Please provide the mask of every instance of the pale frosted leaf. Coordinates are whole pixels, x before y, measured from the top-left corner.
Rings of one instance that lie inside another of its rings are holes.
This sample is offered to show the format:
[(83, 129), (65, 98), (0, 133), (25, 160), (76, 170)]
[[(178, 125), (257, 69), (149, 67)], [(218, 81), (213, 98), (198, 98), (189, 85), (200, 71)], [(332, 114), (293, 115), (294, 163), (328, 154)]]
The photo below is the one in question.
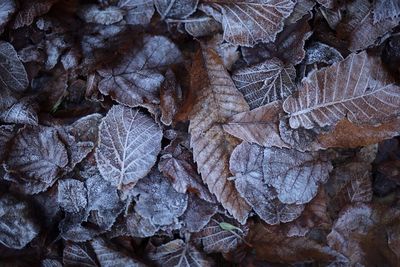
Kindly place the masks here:
[(85, 5), (87, 6), (83, 6), (79, 12), (79, 16), (87, 23), (96, 23), (106, 25), (108, 25), (116, 23), (122, 20), (123, 18), (123, 14), (122, 10), (117, 7), (113, 6), (109, 6), (103, 9), (101, 8), (97, 5)]
[(135, 25), (145, 25), (149, 23), (155, 11), (152, 0), (119, 0), (118, 3), (118, 7), (126, 11), (125, 20), (128, 24)]
[(155, 248), (149, 252), (149, 258), (154, 261), (158, 263), (159, 266), (168, 267), (209, 267), (214, 266), (214, 262), (210, 259), (203, 253), (198, 250), (190, 244), (186, 244), (182, 239), (176, 239), (168, 243)]
[(199, 16), (201, 17), (197, 17), (190, 19), (185, 20), (185, 30), (192, 36), (197, 38), (211, 35), (222, 30), (221, 24), (217, 21), (211, 17), (205, 16)]
[(87, 191), (85, 187), (83, 182), (73, 179), (67, 179), (58, 181), (58, 196), (57, 201), (64, 210), (68, 212), (76, 213), (85, 208), (87, 204)]
[(374, 17), (374, 23), (377, 23), (384, 20), (389, 19), (400, 16), (400, 2), (397, 0), (375, 0), (374, 3), (373, 11)]
[(7, 153), (10, 140), (14, 137), (15, 132), (14, 131), (14, 126), (10, 125), (0, 125), (0, 162), (2, 163)]
[(188, 205), (186, 210), (184, 214), (180, 218), (183, 224), (183, 228), (187, 231), (192, 232), (197, 232), (204, 228), (209, 222), (211, 218), (217, 211), (218, 207), (216, 204), (205, 201), (191, 194), (190, 193), (188, 200)]
[(289, 147), (285, 142), (283, 142), (279, 134), (278, 124), (279, 122), (279, 115), (283, 113), (281, 101), (276, 101), (250, 111), (245, 112), (232, 116), (230, 120), (223, 125), (223, 129), (230, 134), (245, 141), (267, 147), (273, 146), (282, 147)]
[(88, 115), (79, 119), (72, 124), (69, 130), (70, 133), (78, 140), (84, 142), (90, 142), (97, 143), (98, 137), (98, 129), (100, 124), (103, 117), (101, 114), (95, 113), (94, 114)]
[(280, 60), (273, 58), (273, 59), (248, 67), (237, 70), (232, 74), (232, 78), (239, 91), (243, 94), (251, 109), (259, 107), (274, 101), (284, 99), (291, 94), (295, 87), (294, 81), (296, 77), (296, 70), (292, 65), (284, 66)]
[(68, 158), (66, 149), (64, 145), (58, 137), (56, 130), (48, 127), (44, 127), (25, 127), (19, 132), (13, 142), (11, 151), (5, 163), (6, 170), (13, 175), (20, 176), (28, 183), (36, 183), (41, 184), (44, 186), (43, 190), (53, 184), (58, 174), (68, 163)]
[(193, 111), (190, 117), (189, 131), (191, 135), (190, 145), (193, 149), (193, 156), (203, 180), (208, 186), (210, 192), (214, 194), (219, 202), (238, 220), (242, 223), (246, 221), (250, 208), (237, 192), (232, 182), (227, 180), (230, 175), (228, 166), (229, 162), (229, 157), (234, 148), (238, 143), (237, 139), (224, 132), (222, 126), (231, 116), (249, 109), (247, 104), (244, 98), (236, 88), (228, 73), (224, 68), (221, 60), (215, 51), (209, 48), (203, 48), (202, 51), (198, 51), (193, 62), (191, 73), (191, 90), (197, 92), (198, 96), (197, 101), (193, 107)]
[(135, 184), (139, 179), (145, 176), (156, 162), (156, 158), (161, 149), (162, 131), (152, 118), (138, 110), (125, 107), (120, 105), (117, 105), (112, 107), (102, 121), (99, 128), (100, 133), (98, 146), (96, 149), (96, 159), (99, 170), (104, 179), (110, 182), (115, 186), (121, 189), (123, 185), (131, 183)]
[(290, 16), (286, 19), (285, 24), (291, 24), (295, 23), (299, 20), (305, 15), (312, 11), (316, 3), (315, 4), (315, 0), (298, 0), (293, 11)]
[(103, 77), (99, 84), (99, 91), (105, 95), (110, 95), (113, 99), (122, 104), (133, 107), (143, 103), (159, 103), (158, 90), (165, 77), (159, 72), (168, 65), (178, 63), (181, 59), (181, 54), (175, 44), (165, 37), (161, 36), (145, 36), (142, 47), (133, 49), (132, 52), (128, 53), (116, 67), (98, 70), (99, 74)]
[(220, 216), (221, 215), (215, 215), (210, 221), (200, 232), (193, 234), (193, 238), (199, 241), (203, 246), (204, 251), (207, 253), (217, 253), (215, 252), (227, 253), (236, 249), (239, 245), (243, 243), (244, 239), (248, 232), (248, 228), (237, 223), (235, 220)]
[(36, 102), (35, 104), (36, 98), (26, 97), (21, 99), (16, 103), (11, 106), (8, 110), (0, 114), (0, 120), (6, 123), (26, 124), (29, 125), (38, 125), (38, 118), (37, 114), (38, 106)]
[(306, 51), (306, 54), (304, 62), (307, 64), (321, 63), (322, 62), (330, 65), (336, 62), (343, 60), (343, 56), (334, 48), (323, 43), (317, 42), (315, 42), (308, 47)]
[(154, 3), (156, 8), (162, 19), (169, 18), (185, 18), (189, 16), (194, 13), (197, 7), (198, 1), (199, 0), (155, 0)]
[(373, 12), (372, 11), (373, 5), (367, 0), (356, 0), (346, 5), (346, 14), (336, 28), (337, 32), (339, 38), (348, 40), (348, 49), (353, 52), (365, 49), (375, 44), (379, 44), (381, 40), (378, 39), (389, 32), (400, 23), (400, 17), (386, 19), (374, 24)]
[(176, 192), (166, 177), (163, 177), (161, 173), (155, 169), (149, 173), (146, 177), (140, 180), (133, 189), (133, 194), (137, 196), (137, 199), (135, 207), (136, 212), (143, 217), (151, 220), (151, 222), (157, 225), (167, 225), (173, 223), (175, 219), (183, 214), (187, 206), (187, 195)]
[(265, 221), (270, 224), (278, 224), (282, 222), (288, 222), (292, 221), (298, 217), (304, 209), (304, 205), (291, 205), (280, 203), (280, 201), (275, 199), (277, 194), (265, 184), (263, 177), (263, 166), (262, 168), (264, 149), (257, 145), (251, 145), (244, 142), (235, 148), (230, 159), (230, 169), (234, 176), (235, 185), (237, 189), (242, 196), (252, 207), (255, 212)]
[(278, 199), (284, 203), (291, 204), (302, 204), (307, 203), (315, 197), (318, 191), (319, 183), (324, 183), (328, 179), (329, 173), (332, 169), (332, 166), (326, 154), (315, 152), (305, 153), (294, 150), (271, 148), (265, 148), (264, 153), (264, 161), (263, 165), (264, 177), (266, 183), (274, 187), (278, 195)]
[(22, 27), (31, 25), (36, 18), (47, 13), (53, 5), (54, 3), (58, 1), (59, 0), (32, 0), (30, 1), (23, 1), (20, 9), (13, 21), (12, 26), (13, 29), (17, 29)]
[(5, 194), (0, 197), (0, 244), (13, 249), (22, 249), (38, 235), (40, 229), (34, 220), (32, 212), (29, 209), (28, 203), (19, 200), (9, 194)]
[(207, 0), (203, 2), (217, 9), (220, 9), (223, 16), (222, 21), (225, 40), (234, 44), (244, 46), (253, 46), (259, 42), (275, 42), (276, 34), (282, 30), (284, 19), (290, 15), (294, 7), (296, 2), (291, 0), (271, 0), (267, 1), (259, 0), (250, 0), (236, 1), (230, 0), (226, 1), (216, 0)]
[(303, 79), (302, 84), (299, 89), (297, 96), (289, 96), (283, 104), (283, 108), (290, 116), (290, 126), (293, 128), (303, 127), (308, 129), (317, 126), (335, 125), (340, 120), (347, 117), (351, 122), (360, 123), (375, 124), (398, 114), (400, 105), (400, 87), (394, 84), (394, 80), (383, 69), (380, 59), (374, 57), (368, 56), (366, 52), (358, 54), (352, 54), (342, 61), (336, 63), (331, 66), (311, 73), (307, 78)]
[(90, 242), (96, 254), (97, 258), (99, 262), (101, 267), (144, 267), (145, 265), (136, 260), (109, 246), (106, 242), (101, 239), (96, 239)]
[(16, 5), (14, 1), (15, 0), (5, 0), (0, 3), (0, 32), (2, 32), (3, 28), (10, 19), (16, 10)]
[(63, 253), (63, 262), (65, 266), (70, 267), (76, 266), (89, 267), (97, 267), (99, 266), (96, 261), (95, 256), (90, 253), (86, 245), (85, 244), (81, 244), (67, 243), (64, 248)]
[(17, 53), (14, 48), (10, 43), (6, 42), (0, 42), (0, 84), (3, 88), (7, 87), (14, 91), (19, 92), (23, 92), (27, 87), (29, 82), (28, 79), (27, 74), (23, 65), (19, 59)]
[(127, 232), (130, 236), (142, 238), (153, 236), (159, 229), (159, 227), (157, 227), (152, 223), (150, 219), (145, 218), (141, 216), (137, 213), (130, 213), (126, 218), (126, 226)]

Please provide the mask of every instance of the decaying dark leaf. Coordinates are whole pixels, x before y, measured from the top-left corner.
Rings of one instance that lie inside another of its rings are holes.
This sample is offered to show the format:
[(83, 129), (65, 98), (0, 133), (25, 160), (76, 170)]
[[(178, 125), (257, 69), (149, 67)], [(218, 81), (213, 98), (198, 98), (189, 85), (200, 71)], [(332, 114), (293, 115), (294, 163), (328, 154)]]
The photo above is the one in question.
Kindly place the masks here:
[(10, 248), (17, 249), (21, 249), (27, 245), (34, 238), (38, 235), (40, 228), (39, 226), (32, 216), (33, 214), (28, 205), (25, 201), (21, 201), (12, 196), (13, 195), (5, 194), (0, 197), (0, 243)]
[(11, 125), (0, 125), (0, 162), (4, 162), (3, 161), (8, 151), (8, 145), (11, 139), (13, 138), (14, 134), (14, 127)]
[(190, 143), (193, 150), (193, 156), (203, 180), (217, 199), (236, 219), (243, 223), (245, 222), (249, 211), (249, 206), (241, 197), (236, 190), (232, 182), (226, 180), (230, 175), (228, 167), (229, 156), (238, 141), (223, 131), (221, 124), (226, 122), (230, 116), (248, 110), (248, 106), (242, 95), (235, 87), (229, 75), (222, 65), (222, 61), (212, 49), (204, 47), (202, 51), (197, 51), (191, 71), (191, 82), (192, 90), (197, 93), (197, 101), (194, 106), (190, 120), (189, 131), (191, 135), (191, 139)]
[(154, 122), (152, 118), (137, 109), (128, 108), (120, 105), (117, 105), (112, 107), (102, 121), (99, 127), (99, 144), (96, 150), (96, 159), (98, 168), (104, 179), (110, 182), (120, 189), (125, 185), (132, 183), (134, 184), (148, 173), (156, 161), (156, 157), (160, 151), (161, 147), (161, 143), (162, 133), (158, 125)]
[(211, 17), (205, 16), (201, 16), (199, 17), (195, 17), (191, 19), (186, 19), (185, 22), (185, 30), (192, 36), (197, 38), (210, 35), (218, 32), (221, 31), (221, 24), (217, 21)]

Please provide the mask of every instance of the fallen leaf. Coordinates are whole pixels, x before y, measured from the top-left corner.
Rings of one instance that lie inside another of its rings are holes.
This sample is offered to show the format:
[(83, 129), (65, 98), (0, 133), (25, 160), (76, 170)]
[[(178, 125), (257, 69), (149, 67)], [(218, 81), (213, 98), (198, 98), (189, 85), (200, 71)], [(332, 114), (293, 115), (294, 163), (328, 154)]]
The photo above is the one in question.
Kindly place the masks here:
[(330, 65), (336, 62), (341, 61), (345, 58), (341, 55), (339, 51), (332, 47), (320, 42), (316, 42), (308, 46), (306, 51), (306, 55), (304, 60), (305, 64), (324, 63)]
[(14, 126), (10, 125), (0, 125), (0, 162), (2, 163), (6, 156), (8, 152), (9, 143), (14, 136), (15, 132), (14, 130)]
[(58, 0), (31, 0), (33, 1), (26, 2), (22, 2), (22, 5), (20, 9), (16, 15), (12, 23), (11, 27), (14, 29), (18, 29), (22, 27), (31, 25), (36, 18), (43, 15), (47, 13), (50, 9)]
[(188, 200), (188, 204), (187, 208), (185, 212), (181, 217), (183, 225), (183, 229), (190, 232), (197, 232), (204, 228), (209, 222), (212, 216), (216, 214), (218, 207), (216, 204), (205, 201), (190, 193)]
[(175, 75), (169, 68), (165, 75), (165, 79), (160, 88), (160, 101), (161, 117), (160, 119), (162, 123), (168, 126), (172, 124), (175, 115), (178, 111), (180, 102), (182, 99), (182, 93), (180, 85), (176, 81)]
[(374, 23), (378, 23), (384, 20), (388, 19), (392, 19), (396, 17), (400, 16), (400, 4), (398, 1), (394, 0), (378, 0), (374, 1), (373, 13), (374, 17)]
[(0, 115), (0, 120), (6, 123), (24, 124), (29, 125), (38, 126), (38, 115), (37, 117), (38, 106), (36, 102), (34, 97), (24, 97), (26, 98), (19, 99), (17, 103), (14, 104), (1, 114)]
[(87, 5), (82, 7), (78, 14), (85, 22), (90, 23), (95, 23), (107, 25), (113, 24), (118, 22), (122, 20), (123, 18), (123, 13), (121, 9), (117, 7), (113, 6), (109, 6), (103, 9), (101, 8), (97, 5), (91, 4), (92, 5)]
[(15, 0), (6, 0), (1, 2), (0, 5), (0, 33), (2, 33), (4, 29), (4, 27), (11, 18), (14, 13), (16, 10), (16, 5), (14, 1)]
[(149, 24), (153, 15), (155, 10), (154, 8), (153, 1), (151, 0), (119, 0), (118, 3), (118, 7), (126, 11), (125, 18), (125, 19), (128, 24), (135, 25), (144, 25)]
[(197, 7), (198, 1), (200, 0), (155, 0), (154, 3), (156, 8), (158, 12), (161, 16), (161, 19), (170, 18), (185, 18), (189, 16), (195, 12)]
[(186, 19), (184, 25), (187, 32), (194, 37), (198, 38), (211, 35), (222, 30), (222, 27), (220, 23), (213, 18), (212, 17), (204, 16), (198, 16), (200, 17), (195, 17), (190, 19)]
[(77, 266), (79, 265), (87, 267), (96, 267), (100, 266), (96, 263), (95, 255), (91, 255), (90, 250), (89, 252), (88, 246), (83, 244), (67, 243), (63, 251), (63, 262), (65, 266)]
[(144, 238), (153, 236), (159, 229), (159, 227), (157, 227), (152, 223), (151, 219), (145, 218), (141, 216), (137, 213), (130, 213), (126, 218), (126, 224), (127, 232), (130, 236)]
[(78, 212), (86, 207), (87, 203), (87, 191), (85, 187), (83, 182), (73, 179), (67, 179), (63, 180), (60, 180), (58, 184), (58, 198), (57, 200), (59, 204), (65, 211), (69, 212), (74, 213)]

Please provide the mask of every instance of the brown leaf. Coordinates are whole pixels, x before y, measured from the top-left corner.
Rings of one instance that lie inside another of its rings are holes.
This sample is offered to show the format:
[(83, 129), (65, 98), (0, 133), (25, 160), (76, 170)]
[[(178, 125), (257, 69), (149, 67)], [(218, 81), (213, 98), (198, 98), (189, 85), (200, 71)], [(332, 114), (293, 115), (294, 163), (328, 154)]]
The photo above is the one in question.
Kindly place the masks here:
[(161, 122), (168, 126), (172, 124), (173, 119), (179, 108), (178, 105), (182, 99), (182, 94), (180, 86), (177, 82), (174, 74), (169, 68), (165, 75), (165, 79), (160, 88), (160, 96)]
[(192, 36), (197, 38), (214, 34), (215, 33), (221, 31), (221, 24), (217, 21), (211, 17), (205, 16), (199, 16), (201, 17), (197, 17), (190, 19), (186, 19), (185, 22), (185, 30)]
[(190, 120), (189, 131), (191, 135), (191, 146), (193, 149), (194, 160), (197, 162), (198, 168), (203, 180), (208, 186), (211, 192), (216, 195), (218, 201), (238, 220), (243, 223), (245, 222), (250, 208), (237, 192), (232, 182), (226, 180), (230, 175), (228, 167), (229, 157), (234, 148), (238, 143), (237, 139), (224, 132), (222, 126), (232, 115), (248, 110), (248, 105), (240, 93), (235, 87), (229, 75), (222, 65), (222, 61), (212, 49), (204, 47), (202, 51), (197, 51), (191, 71), (191, 86), (193, 91), (197, 92), (197, 101), (193, 108), (193, 112), (190, 116)]

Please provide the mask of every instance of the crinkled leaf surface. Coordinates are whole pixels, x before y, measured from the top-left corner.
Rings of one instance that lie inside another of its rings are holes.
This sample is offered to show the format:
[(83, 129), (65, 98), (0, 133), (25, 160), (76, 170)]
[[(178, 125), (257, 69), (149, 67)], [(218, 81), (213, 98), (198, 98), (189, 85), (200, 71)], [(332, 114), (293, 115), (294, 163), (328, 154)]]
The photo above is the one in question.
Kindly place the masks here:
[(400, 16), (400, 2), (396, 0), (375, 0), (374, 3), (373, 11), (374, 19), (374, 23), (377, 23), (383, 20)]
[(230, 0), (226, 1), (216, 0), (207, 0), (203, 3), (210, 5), (215, 9), (219, 9), (222, 14), (222, 22), (224, 33), (224, 40), (237, 45), (248, 46), (254, 46), (256, 43), (261, 42), (275, 41), (276, 34), (282, 30), (284, 19), (290, 15), (296, 3), (295, 1), (289, 0), (272, 0), (268, 1), (258, 0), (248, 0), (236, 1)]
[(10, 248), (15, 249), (21, 249), (27, 245), (34, 238), (39, 234), (40, 229), (34, 219), (27, 203), (23, 201), (20, 201), (14, 197), (8, 194), (4, 194), (4, 195), (0, 197), (0, 243)]
[(162, 36), (145, 36), (143, 40), (143, 46), (135, 49), (123, 58), (121, 62), (115, 67), (98, 70), (99, 74), (103, 77), (99, 84), (99, 89), (102, 94), (107, 95), (111, 95), (113, 99), (122, 104), (133, 107), (143, 103), (159, 103), (158, 89), (164, 80), (164, 76), (159, 72), (168, 65), (178, 63), (181, 59), (181, 54), (176, 45), (167, 38)]
[(86, 207), (87, 203), (87, 191), (85, 187), (83, 182), (73, 179), (67, 179), (63, 180), (60, 180), (58, 184), (58, 198), (57, 200), (59, 204), (65, 211), (69, 212), (74, 213), (78, 212)]
[(153, 1), (151, 0), (119, 0), (118, 3), (118, 7), (126, 11), (125, 20), (128, 24), (135, 25), (145, 25), (149, 23), (153, 15), (155, 10), (154, 9)]
[(143, 238), (153, 236), (159, 229), (159, 227), (157, 227), (152, 223), (151, 219), (145, 218), (141, 216), (137, 213), (130, 213), (126, 218), (126, 226), (128, 234), (134, 237), (138, 237)]
[(239, 91), (243, 94), (251, 109), (259, 107), (274, 101), (284, 99), (291, 94), (295, 86), (294, 81), (296, 77), (296, 70), (292, 65), (286, 66), (279, 60), (275, 58), (255, 65), (237, 70), (232, 74), (232, 78)]
[(400, 87), (394, 84), (394, 80), (390, 77), (388, 73), (383, 71), (383, 67), (380, 59), (370, 56), (365, 52), (357, 54), (352, 54), (342, 61), (336, 63), (331, 66), (311, 73), (307, 78), (303, 80), (297, 96), (289, 96), (285, 101), (283, 105), (284, 110), (290, 115), (290, 126), (293, 128), (305, 127), (303, 128), (312, 128), (316, 126), (321, 126), (334, 125), (340, 120), (347, 117), (351, 122), (373, 124), (398, 114), (400, 105)]
[(28, 84), (28, 79), (27, 74), (23, 65), (19, 59), (17, 53), (14, 48), (10, 43), (6, 42), (0, 42), (0, 83), (1, 87), (10, 89), (16, 92), (23, 92), (27, 88)]
[(190, 144), (193, 149), (193, 156), (203, 180), (208, 186), (210, 192), (214, 194), (219, 202), (238, 220), (243, 223), (245, 222), (250, 208), (247, 203), (243, 200), (236, 190), (233, 183), (227, 180), (230, 175), (228, 164), (230, 154), (238, 143), (236, 139), (224, 132), (221, 124), (226, 122), (231, 116), (248, 110), (248, 106), (242, 95), (235, 87), (229, 75), (222, 65), (222, 62), (214, 50), (204, 47), (202, 51), (198, 51), (195, 57), (191, 72), (191, 89), (197, 93), (197, 101), (194, 106), (190, 119), (189, 131), (191, 136)]
[(188, 204), (187, 208), (185, 212), (181, 217), (183, 225), (183, 229), (192, 232), (197, 232), (204, 228), (209, 222), (211, 218), (217, 211), (218, 207), (216, 204), (208, 202), (197, 197), (191, 194), (190, 193), (188, 200)]
[(305, 153), (294, 150), (273, 148), (266, 148), (264, 151), (264, 160), (263, 164), (264, 178), (266, 183), (274, 187), (278, 195), (278, 199), (284, 203), (291, 204), (301, 204), (308, 203), (317, 194), (318, 188), (318, 184), (324, 182), (328, 179), (329, 173), (332, 169), (332, 166), (326, 154), (315, 152)]
[(8, 110), (0, 114), (0, 120), (6, 123), (26, 124), (29, 125), (38, 125), (38, 118), (37, 114), (38, 106), (35, 102), (35, 99), (30, 97), (26, 97), (21, 99), (10, 107), (9, 106)]
[(8, 157), (5, 162), (5, 165), (7, 172), (20, 176), (29, 183), (37, 183), (43, 185), (43, 188), (38, 188), (39, 192), (42, 191), (53, 184), (58, 174), (68, 163), (68, 158), (66, 149), (64, 145), (60, 140), (55, 129), (41, 126), (39, 127), (26, 127), (20, 130), (13, 142), (12, 147)]
[(96, 261), (95, 256), (90, 253), (88, 249), (87, 245), (83, 244), (67, 243), (63, 251), (63, 262), (65, 266), (78, 266), (93, 267), (97, 267), (99, 266)]
[(132, 183), (134, 184), (141, 178), (145, 176), (156, 162), (156, 158), (161, 149), (162, 131), (152, 118), (137, 109), (133, 109), (119, 105), (112, 107), (102, 121), (99, 128), (100, 133), (98, 146), (96, 150), (96, 159), (98, 168), (104, 179), (110, 182), (115, 186), (121, 189), (123, 185)]
[(102, 9), (97, 5), (89, 5), (85, 6), (81, 9), (79, 14), (82, 18), (84, 20), (88, 23), (96, 23), (101, 24), (108, 25), (121, 21), (123, 18), (123, 14), (122, 10), (117, 7), (113, 6), (109, 6), (103, 9)]
[(149, 219), (156, 225), (168, 225), (174, 222), (175, 219), (183, 214), (187, 206), (187, 195), (176, 192), (166, 177), (165, 177), (157, 170), (155, 169), (149, 173), (146, 177), (140, 180), (133, 189), (133, 194), (137, 196), (137, 199), (135, 207), (136, 212), (143, 217)]
[(316, 3), (316, 1), (312, 0), (297, 0), (297, 2), (293, 11), (289, 17), (285, 20), (285, 24), (291, 24), (295, 23), (308, 13), (311, 12), (314, 7)]
[(282, 141), (282, 139), (279, 134), (278, 123), (279, 125), (279, 115), (283, 113), (281, 101), (275, 101), (250, 111), (240, 113), (233, 116), (231, 118), (228, 122), (223, 125), (223, 129), (230, 134), (244, 141), (267, 147), (275, 146), (280, 147), (288, 147), (288, 144)]
[(169, 18), (185, 18), (189, 16), (193, 13), (194, 13), (197, 7), (198, 1), (199, 0), (155, 0), (154, 3), (156, 7), (158, 12), (161, 16), (162, 19)]
[(170, 267), (190, 267), (194, 266), (199, 267), (210, 267), (214, 265), (214, 262), (201, 252), (195, 247), (190, 244), (185, 243), (182, 239), (176, 239), (168, 243), (155, 248), (149, 254), (149, 258), (154, 261), (158, 263), (159, 266)]

